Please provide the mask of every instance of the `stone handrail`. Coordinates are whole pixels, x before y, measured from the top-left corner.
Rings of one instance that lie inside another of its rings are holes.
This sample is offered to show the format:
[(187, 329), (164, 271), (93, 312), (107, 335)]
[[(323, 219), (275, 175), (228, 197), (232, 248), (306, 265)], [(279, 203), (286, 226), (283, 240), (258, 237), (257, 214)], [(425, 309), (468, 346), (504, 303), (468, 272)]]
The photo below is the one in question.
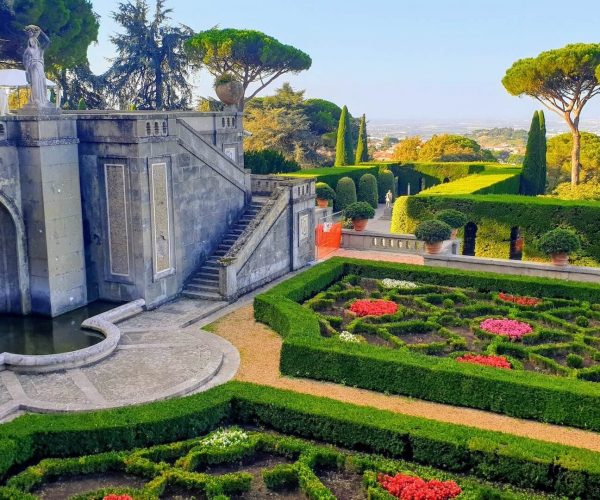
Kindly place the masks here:
[(384, 251), (398, 253), (409, 253), (420, 254), (424, 252), (424, 243), (411, 234), (396, 234), (382, 233), (371, 231), (365, 231), (357, 232), (353, 230), (343, 229), (342, 236), (341, 247), (347, 249), (377, 251)]
[[(177, 124), (179, 125), (178, 132), (178, 142), (180, 146), (235, 186), (244, 192), (250, 194), (250, 189), (249, 172), (240, 167), (221, 151), (208, 142), (187, 123), (183, 119), (177, 118)], [(203, 147), (196, 147), (195, 143), (199, 143)]]
[(6, 369), (20, 372), (37, 373), (42, 373), (62, 370), (91, 364), (103, 359), (108, 356), (117, 348), (121, 336), (120, 329), (114, 324), (142, 312), (146, 302), (142, 299), (138, 299), (85, 320), (82, 324), (82, 328), (98, 331), (105, 336), (104, 340), (92, 346), (79, 350), (63, 353), (43, 355), (24, 355), (5, 352), (0, 354), (0, 371)]
[(270, 197), (255, 218), (251, 222), (225, 256), (220, 259), (220, 280), (221, 294), (228, 299), (235, 297), (237, 290), (237, 274), (250, 258), (266, 236), (269, 230), (278, 219), (284, 211), (288, 209), (291, 195), (290, 190), (283, 187), (279, 187), (272, 192)]

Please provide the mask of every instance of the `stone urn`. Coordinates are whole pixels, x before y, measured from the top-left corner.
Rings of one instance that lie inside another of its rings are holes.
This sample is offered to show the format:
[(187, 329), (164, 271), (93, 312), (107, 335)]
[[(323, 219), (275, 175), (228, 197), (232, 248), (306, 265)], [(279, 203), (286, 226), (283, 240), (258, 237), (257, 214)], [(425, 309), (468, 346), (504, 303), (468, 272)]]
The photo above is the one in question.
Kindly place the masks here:
[(551, 254), (551, 259), (553, 264), (557, 266), (564, 266), (568, 265), (569, 261), (569, 254), (565, 253), (554, 253), (556, 254)]
[(234, 80), (227, 81), (218, 79), (215, 82), (215, 91), (221, 102), (228, 106), (238, 105), (244, 94), (244, 89), (242, 83)]
[(441, 241), (436, 241), (438, 242), (433, 242), (429, 243), (425, 242), (425, 250), (427, 254), (433, 254), (431, 255), (439, 254), (441, 251), (443, 246), (443, 242)]
[(364, 231), (367, 225), (368, 221), (368, 219), (352, 219), (353, 227), (355, 231)]

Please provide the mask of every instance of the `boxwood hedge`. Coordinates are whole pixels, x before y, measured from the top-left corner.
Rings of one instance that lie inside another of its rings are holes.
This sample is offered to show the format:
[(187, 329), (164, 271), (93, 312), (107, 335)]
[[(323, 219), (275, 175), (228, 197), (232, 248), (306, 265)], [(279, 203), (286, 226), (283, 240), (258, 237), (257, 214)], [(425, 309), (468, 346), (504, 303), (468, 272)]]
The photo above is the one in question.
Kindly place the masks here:
[[(206, 392), (183, 398), (124, 408), (76, 414), (56, 415), (27, 415), (0, 426), (0, 475), (5, 476), (43, 458), (68, 457), (128, 450), (193, 438), (226, 424), (242, 424), (257, 425), (288, 434), (323, 441), (351, 449), (379, 453), (391, 457), (405, 459), (455, 472), (469, 473), (484, 479), (501, 481), (519, 486), (529, 486), (571, 497), (600, 498), (600, 453), (457, 425), (434, 421), (297, 393), (239, 382), (232, 382)], [(14, 498), (15, 488), (0, 488), (0, 498)]]
[(375, 278), (391, 278), (425, 282), (442, 285), (474, 288), (484, 291), (500, 291), (527, 296), (558, 297), (599, 302), (600, 298), (600, 285), (529, 277), (504, 275), (339, 258), (333, 258), (279, 285), (255, 298), (254, 307), (256, 319), (269, 325), (284, 338), (281, 356), (280, 369), (282, 374), (325, 380), (382, 392), (401, 394), (439, 402), (488, 410), (513, 416), (590, 429), (600, 432), (600, 385), (591, 382), (528, 372), (515, 372), (455, 362), (446, 358), (437, 358), (416, 353), (364, 344), (345, 343), (321, 336), (315, 312), (299, 304), (348, 273)]
[(456, 209), (468, 215), (469, 221), (478, 225), (475, 244), (475, 255), (480, 257), (509, 258), (511, 233), (512, 228), (518, 227), (520, 235), (524, 238), (523, 260), (548, 260), (538, 249), (538, 241), (544, 233), (557, 227), (563, 227), (575, 231), (581, 240), (582, 249), (573, 255), (571, 260), (575, 265), (590, 266), (600, 266), (600, 202), (590, 201), (569, 201), (550, 198), (510, 195), (471, 195), (422, 195), (398, 198), (394, 204), (391, 231), (397, 233), (412, 233), (420, 221), (433, 218), (435, 213), (448, 208)]

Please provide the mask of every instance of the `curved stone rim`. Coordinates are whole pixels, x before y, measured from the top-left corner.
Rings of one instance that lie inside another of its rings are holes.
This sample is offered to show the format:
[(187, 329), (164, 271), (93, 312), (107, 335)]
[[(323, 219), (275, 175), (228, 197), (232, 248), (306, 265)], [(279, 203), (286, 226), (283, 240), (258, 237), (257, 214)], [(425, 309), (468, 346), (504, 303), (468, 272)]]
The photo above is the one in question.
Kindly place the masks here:
[(105, 339), (94, 345), (83, 349), (62, 353), (42, 355), (24, 355), (5, 352), (0, 354), (0, 370), (8, 370), (31, 373), (44, 373), (79, 367), (94, 363), (110, 355), (118, 346), (122, 333), (115, 323), (134, 316), (142, 312), (145, 305), (143, 298), (120, 306), (85, 320), (81, 327), (96, 331), (104, 335)]

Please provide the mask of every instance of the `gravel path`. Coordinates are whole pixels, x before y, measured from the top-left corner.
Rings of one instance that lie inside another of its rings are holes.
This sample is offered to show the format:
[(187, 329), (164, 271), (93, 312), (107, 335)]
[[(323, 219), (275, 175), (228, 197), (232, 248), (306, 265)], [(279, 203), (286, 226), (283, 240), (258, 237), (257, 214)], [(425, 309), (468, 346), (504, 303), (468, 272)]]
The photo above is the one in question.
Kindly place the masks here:
[(219, 320), (211, 330), (237, 347), (241, 356), (241, 364), (236, 379), (242, 381), (250, 382), (313, 395), (324, 396), (337, 400), (393, 411), (399, 413), (505, 433), (597, 451), (600, 451), (600, 434), (592, 432), (509, 417), (489, 412), (434, 403), (398, 396), (388, 396), (375, 392), (305, 379), (297, 379), (282, 377), (279, 373), (281, 338), (266, 326), (254, 321), (252, 305), (246, 305)]

